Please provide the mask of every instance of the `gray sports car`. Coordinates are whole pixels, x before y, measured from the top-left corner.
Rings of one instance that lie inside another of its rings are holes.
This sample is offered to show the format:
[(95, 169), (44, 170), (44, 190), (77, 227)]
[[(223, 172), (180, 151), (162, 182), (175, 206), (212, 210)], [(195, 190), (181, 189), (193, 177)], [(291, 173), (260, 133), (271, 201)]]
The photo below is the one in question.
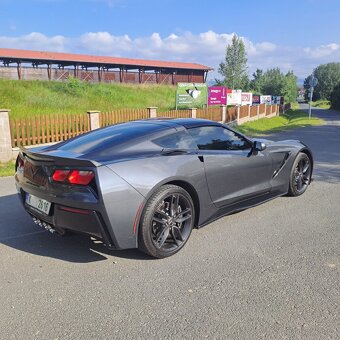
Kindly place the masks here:
[(85, 233), (100, 240), (111, 249), (138, 248), (154, 257), (163, 258), (174, 254), (185, 245), (194, 226), (199, 228), (224, 215), (253, 206), (273, 198), (287, 194), (297, 196), (304, 193), (311, 181), (313, 166), (312, 154), (309, 148), (301, 142), (292, 140), (279, 142), (264, 140), (253, 140), (219, 123), (201, 119), (150, 119), (114, 125), (96, 130), (54, 145), (28, 150), (22, 149), (17, 159), (15, 179), (21, 202), (36, 223), (50, 231), (64, 234), (68, 231)]

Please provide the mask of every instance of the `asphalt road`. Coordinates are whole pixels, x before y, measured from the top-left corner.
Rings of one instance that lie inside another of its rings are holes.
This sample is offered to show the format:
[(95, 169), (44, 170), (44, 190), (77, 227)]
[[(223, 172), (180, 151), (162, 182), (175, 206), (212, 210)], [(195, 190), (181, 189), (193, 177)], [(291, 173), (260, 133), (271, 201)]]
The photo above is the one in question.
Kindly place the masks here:
[(315, 180), (303, 196), (296, 198), (283, 197), (251, 209), (221, 219), (200, 230), (195, 230), (185, 248), (175, 256), (162, 260), (152, 260), (136, 251), (109, 252), (102, 245), (91, 242), (87, 237), (77, 236), (62, 238), (38, 229), (24, 212), (17, 199), (12, 179), (0, 179), (0, 339), (3, 339), (177, 339), (339, 339), (339, 275), (340, 179), (340, 112), (318, 110), (317, 114), (327, 119), (326, 125), (289, 131), (272, 135), (273, 139), (300, 139), (312, 147), (316, 159)]

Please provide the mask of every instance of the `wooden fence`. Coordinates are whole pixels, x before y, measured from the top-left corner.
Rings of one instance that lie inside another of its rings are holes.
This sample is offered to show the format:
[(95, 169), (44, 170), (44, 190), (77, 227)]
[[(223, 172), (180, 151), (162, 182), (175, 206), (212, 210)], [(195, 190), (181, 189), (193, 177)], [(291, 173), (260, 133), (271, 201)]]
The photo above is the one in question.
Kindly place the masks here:
[(238, 112), (237, 114), (238, 108), (235, 106), (228, 108), (227, 111), (227, 117), (226, 122), (230, 122), (235, 121), (237, 120)]
[(252, 118), (257, 116), (259, 107), (257, 106), (251, 106), (250, 109), (250, 117), (252, 117)]
[(259, 115), (265, 114), (266, 112), (266, 104), (260, 104), (259, 107)]
[(212, 108), (198, 109), (196, 111), (196, 118), (200, 118), (207, 119), (215, 121), (222, 121), (222, 117), (221, 110), (219, 107), (210, 107)]
[(130, 121), (135, 120), (139, 120), (149, 118), (149, 114), (147, 109), (123, 109), (121, 110), (117, 110), (109, 112), (103, 112), (99, 113), (99, 123), (100, 127), (105, 127), (114, 124)]
[(157, 112), (157, 117), (162, 118), (162, 117), (171, 118), (191, 118), (192, 116), (192, 111), (190, 110), (169, 110), (171, 111), (161, 112)]
[(42, 115), (33, 117), (19, 118), (11, 118), (10, 121), (11, 139), (12, 147), (51, 143), (65, 140), (76, 136), (90, 130), (88, 115), (86, 114), (68, 114)]
[(248, 117), (248, 113), (249, 107), (248, 105), (245, 105), (240, 107), (240, 112), (239, 116), (240, 118), (244, 118)]
[(277, 105), (268, 105), (262, 104), (258, 106), (222, 107), (211, 107), (202, 109), (172, 110), (164, 112), (157, 112), (156, 108), (140, 109), (128, 109), (116, 110), (109, 112), (95, 112), (96, 116), (96, 124), (91, 126), (92, 122), (88, 114), (66, 114), (44, 115), (17, 119), (13, 117), (9, 119), (12, 147), (33, 145), (57, 142), (65, 140), (99, 127), (105, 127), (114, 124), (128, 121), (159, 117), (180, 118), (202, 118), (225, 123), (236, 121), (240, 123), (246, 122), (251, 118), (267, 116), (278, 114), (278, 109)]

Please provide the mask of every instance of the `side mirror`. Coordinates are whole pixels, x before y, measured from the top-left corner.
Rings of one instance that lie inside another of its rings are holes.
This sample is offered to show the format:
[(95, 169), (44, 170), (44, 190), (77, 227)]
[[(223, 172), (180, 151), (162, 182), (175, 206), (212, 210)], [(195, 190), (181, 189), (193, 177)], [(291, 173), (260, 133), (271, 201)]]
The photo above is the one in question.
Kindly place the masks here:
[(266, 149), (266, 144), (264, 142), (256, 141), (255, 141), (253, 145), (253, 149), (256, 151), (262, 151)]

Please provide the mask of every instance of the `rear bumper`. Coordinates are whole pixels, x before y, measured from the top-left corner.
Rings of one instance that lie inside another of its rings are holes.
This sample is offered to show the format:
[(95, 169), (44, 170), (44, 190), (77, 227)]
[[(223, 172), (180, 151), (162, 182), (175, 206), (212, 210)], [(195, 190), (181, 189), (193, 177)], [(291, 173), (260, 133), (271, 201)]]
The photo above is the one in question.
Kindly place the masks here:
[[(27, 212), (32, 216), (54, 227), (87, 234), (103, 241), (106, 246), (115, 249), (126, 249), (139, 247), (136, 227), (138, 212), (145, 202), (145, 198), (130, 185), (111, 170), (104, 166), (93, 169), (96, 173), (96, 183), (97, 193), (90, 187), (59, 185), (54, 184), (48, 180), (46, 184), (41, 186), (33, 184), (19, 170), (15, 176), (15, 181), (20, 200)], [(26, 193), (28, 193), (51, 203), (50, 211), (48, 215), (36, 210), (25, 203)]]
[(18, 193), (21, 202), (26, 211), (33, 217), (41, 221), (58, 230), (67, 230), (79, 233), (84, 233), (102, 241), (107, 247), (117, 249), (100, 212), (92, 209), (81, 209), (63, 205), (52, 202), (50, 213), (47, 215), (36, 210), (25, 203), (25, 199), (26, 193), (23, 189), (19, 188)]

